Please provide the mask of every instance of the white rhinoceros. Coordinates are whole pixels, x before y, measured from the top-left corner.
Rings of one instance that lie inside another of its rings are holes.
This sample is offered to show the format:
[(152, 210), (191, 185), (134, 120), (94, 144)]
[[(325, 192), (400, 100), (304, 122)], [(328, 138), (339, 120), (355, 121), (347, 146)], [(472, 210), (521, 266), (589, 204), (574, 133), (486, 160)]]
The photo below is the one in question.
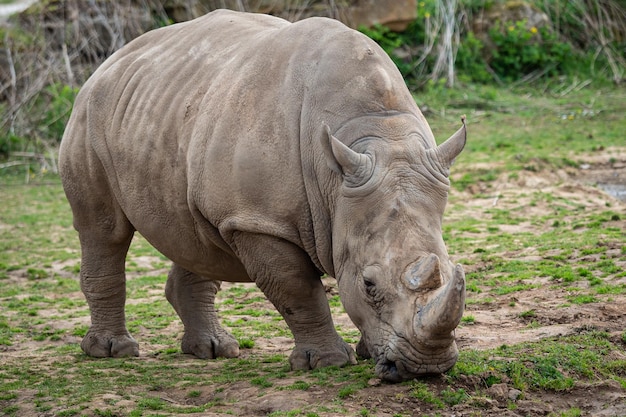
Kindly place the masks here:
[(192, 21), (154, 30), (129, 43), (106, 61), (84, 85), (77, 99), (60, 148), (60, 172), (82, 248), (80, 282), (91, 311), (91, 326), (81, 345), (86, 354), (96, 357), (138, 355), (138, 345), (125, 327), (125, 257), (135, 230), (174, 263), (166, 283), (166, 295), (185, 325), (182, 350), (202, 358), (235, 357), (240, 352), (237, 340), (219, 325), (213, 301), (222, 281), (256, 283), (283, 316), (296, 339), (290, 361), (293, 370), (356, 363), (355, 352), (335, 331), (321, 276), (327, 274), (336, 278), (344, 308), (362, 334), (356, 353), (376, 360), (376, 373), (385, 380), (398, 381), (422, 374), (443, 372), (453, 366), (458, 354), (453, 334), (464, 310), (465, 284), (463, 269), (450, 262), (442, 237), (442, 218), (449, 190), (449, 167), (465, 145), (465, 126), (439, 147), (398, 71), (384, 51), (364, 35), (328, 18), (313, 18), (294, 23), (266, 15), (216, 11)]

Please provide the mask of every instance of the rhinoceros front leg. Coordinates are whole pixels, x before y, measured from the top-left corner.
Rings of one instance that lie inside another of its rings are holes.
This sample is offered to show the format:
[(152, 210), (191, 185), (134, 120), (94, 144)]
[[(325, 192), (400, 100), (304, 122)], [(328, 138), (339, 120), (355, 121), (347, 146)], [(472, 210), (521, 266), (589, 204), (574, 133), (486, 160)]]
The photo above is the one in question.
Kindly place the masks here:
[(356, 357), (352, 347), (342, 340), (335, 330), (324, 287), (317, 271), (307, 254), (303, 250), (287, 241), (272, 236), (235, 232), (234, 239), (237, 253), (248, 271), (249, 275), (282, 315), (294, 336), (295, 347), (290, 357), (290, 365), (293, 370), (305, 370), (328, 366), (339, 366), (356, 363)]
[(81, 256), (80, 284), (89, 306), (91, 314), (91, 325), (81, 344), (82, 350), (87, 354), (94, 357), (116, 357), (139, 356), (138, 344), (126, 329), (125, 314), (124, 310), (126, 297), (125, 276), (125, 258), (132, 236), (132, 231), (129, 227), (121, 238), (113, 239), (111, 230), (100, 233), (92, 228), (79, 228), (82, 255)]
[(237, 357), (239, 353), (239, 345), (236, 339), (219, 324), (218, 317), (214, 306), (215, 296), (221, 285), (220, 281), (214, 281), (190, 272), (175, 264), (174, 264), (169, 274), (166, 286), (166, 296), (183, 322), (185, 330), (181, 346), (182, 351), (204, 359), (213, 359), (217, 357)]

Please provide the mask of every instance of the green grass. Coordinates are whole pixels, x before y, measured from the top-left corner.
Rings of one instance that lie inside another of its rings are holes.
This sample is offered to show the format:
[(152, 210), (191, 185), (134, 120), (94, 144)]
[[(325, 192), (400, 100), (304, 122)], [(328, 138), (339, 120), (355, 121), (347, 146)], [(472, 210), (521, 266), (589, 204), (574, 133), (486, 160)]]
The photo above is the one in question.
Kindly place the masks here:
[(626, 375), (619, 375), (614, 371), (623, 369), (626, 364), (626, 360), (613, 358), (611, 352), (620, 352), (623, 348), (608, 333), (593, 331), (574, 336), (544, 339), (539, 342), (509, 346), (505, 345), (495, 350), (462, 352), (458, 363), (449, 375), (454, 379), (464, 375), (475, 375), (495, 383), (505, 379), (510, 380), (515, 388), (522, 390), (543, 389), (558, 391), (566, 391), (573, 387), (576, 380), (598, 381), (607, 378), (615, 380), (626, 389)]
[[(470, 170), (484, 180), (485, 176), (494, 178), (502, 172), (536, 171), (547, 166), (562, 167), (580, 163), (579, 159), (584, 160), (584, 154), (596, 152), (600, 147), (621, 146), (623, 138), (619, 124), (623, 93), (621, 88), (613, 91), (586, 89), (575, 95), (552, 98), (549, 91), (526, 89), (501, 89), (495, 98), (481, 98), (481, 93), (490, 87), (470, 85), (453, 90), (436, 89), (417, 95), (418, 104), (425, 104), (436, 113), (429, 120), (436, 137), (443, 139), (447, 136), (442, 130), (445, 125), (449, 130), (450, 122), (459, 123), (455, 115), (467, 114), (469, 139), (466, 153), (459, 158), (458, 164), (500, 161), (501, 168)], [(495, 102), (499, 104), (498, 109), (490, 112), (476, 111), (476, 102)], [(577, 112), (583, 108), (595, 110), (573, 118), (564, 117), (572, 111)], [(445, 108), (445, 123), (437, 117), (438, 110)], [(446, 105), (452, 101), (460, 103), (452, 109)], [(467, 176), (468, 172), (463, 170), (456, 175)], [(471, 162), (466, 158), (471, 154)]]

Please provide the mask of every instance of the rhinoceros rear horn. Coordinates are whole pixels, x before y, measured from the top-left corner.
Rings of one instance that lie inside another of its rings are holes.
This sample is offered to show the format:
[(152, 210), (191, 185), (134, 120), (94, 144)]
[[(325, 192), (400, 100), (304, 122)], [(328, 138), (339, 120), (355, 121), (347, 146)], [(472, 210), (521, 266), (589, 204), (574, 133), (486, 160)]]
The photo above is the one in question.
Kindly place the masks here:
[(464, 147), (466, 142), (466, 132), (465, 115), (461, 119), (463, 124), (461, 128), (448, 139), (440, 145), (438, 146), (436, 151), (441, 161), (446, 165), (445, 168), (449, 168), (453, 163), (456, 157), (460, 154)]
[(411, 290), (420, 291), (433, 290), (439, 288), (442, 284), (442, 278), (440, 268), (440, 261), (436, 254), (431, 254), (408, 266), (405, 273), (405, 283)]
[(336, 138), (331, 134), (329, 126), (323, 122), (323, 132), (321, 136), (321, 143), (329, 168), (342, 175), (349, 186), (355, 187), (362, 184), (370, 178), (373, 170), (373, 162), (370, 156), (360, 153), (354, 151)]

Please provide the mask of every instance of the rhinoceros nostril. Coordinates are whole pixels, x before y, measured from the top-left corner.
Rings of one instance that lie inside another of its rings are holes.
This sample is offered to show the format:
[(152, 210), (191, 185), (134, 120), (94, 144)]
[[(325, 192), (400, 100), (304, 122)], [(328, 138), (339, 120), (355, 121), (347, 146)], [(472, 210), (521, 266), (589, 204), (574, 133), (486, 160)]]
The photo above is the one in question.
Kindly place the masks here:
[(399, 373), (395, 362), (384, 359), (378, 362), (375, 367), (375, 371), (378, 376), (382, 379), (389, 382), (399, 382), (403, 380)]

